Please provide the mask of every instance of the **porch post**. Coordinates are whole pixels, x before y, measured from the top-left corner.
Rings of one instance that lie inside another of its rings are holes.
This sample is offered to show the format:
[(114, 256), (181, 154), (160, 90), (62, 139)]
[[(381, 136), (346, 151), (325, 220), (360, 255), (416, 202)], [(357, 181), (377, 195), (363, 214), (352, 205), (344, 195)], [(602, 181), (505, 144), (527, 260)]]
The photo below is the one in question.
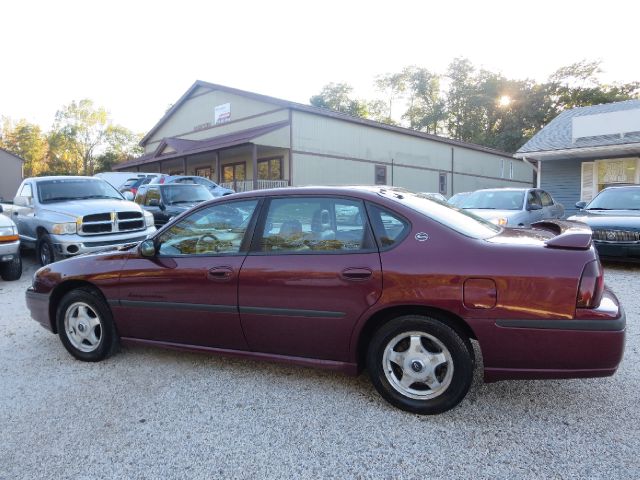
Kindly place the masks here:
[(216, 151), (215, 154), (215, 175), (216, 183), (220, 185), (221, 180), (220, 163), (220, 155), (218, 151)]
[(183, 175), (188, 175), (187, 170), (187, 158), (185, 157), (183, 157)]
[(258, 174), (257, 161), (257, 146), (254, 142), (252, 145), (252, 160), (253, 182), (253, 190), (257, 190), (258, 188), (258, 183), (257, 178)]

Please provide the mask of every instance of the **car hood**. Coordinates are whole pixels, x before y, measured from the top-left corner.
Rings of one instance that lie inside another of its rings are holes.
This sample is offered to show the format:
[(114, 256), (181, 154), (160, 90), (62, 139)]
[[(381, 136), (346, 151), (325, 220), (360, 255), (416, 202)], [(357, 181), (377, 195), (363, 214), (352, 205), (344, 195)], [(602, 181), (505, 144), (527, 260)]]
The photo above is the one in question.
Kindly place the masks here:
[(93, 214), (109, 212), (140, 212), (141, 208), (135, 203), (126, 200), (89, 199), (85, 200), (76, 200), (52, 203), (48, 204), (42, 204), (42, 210), (75, 218), (82, 216)]
[(480, 217), (485, 219), (504, 218), (510, 218), (515, 216), (522, 212), (519, 210), (509, 210), (487, 209), (464, 209)]
[(568, 219), (586, 223), (593, 228), (617, 228), (640, 229), (640, 211), (626, 210), (591, 211), (583, 210)]

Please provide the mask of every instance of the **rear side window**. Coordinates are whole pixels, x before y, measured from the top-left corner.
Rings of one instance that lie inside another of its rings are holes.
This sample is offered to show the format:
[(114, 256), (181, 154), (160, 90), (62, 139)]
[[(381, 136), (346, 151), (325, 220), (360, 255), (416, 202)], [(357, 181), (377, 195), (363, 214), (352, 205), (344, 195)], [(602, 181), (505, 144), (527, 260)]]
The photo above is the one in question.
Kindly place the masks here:
[(260, 252), (273, 254), (292, 253), (345, 253), (375, 250), (375, 246), (372, 240), (363, 203), (357, 200), (323, 197), (291, 197), (289, 198), (278, 198), (271, 200), (263, 228), (255, 249)]
[(410, 226), (409, 222), (396, 214), (378, 206), (373, 204), (368, 204), (371, 221), (375, 236), (380, 249), (383, 250), (390, 248), (401, 242), (409, 232)]

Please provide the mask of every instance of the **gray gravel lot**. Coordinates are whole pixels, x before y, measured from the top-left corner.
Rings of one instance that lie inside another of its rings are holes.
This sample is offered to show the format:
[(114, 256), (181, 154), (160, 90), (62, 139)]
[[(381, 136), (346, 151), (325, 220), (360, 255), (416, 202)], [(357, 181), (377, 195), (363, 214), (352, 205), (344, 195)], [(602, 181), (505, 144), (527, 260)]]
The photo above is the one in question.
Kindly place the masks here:
[(589, 380), (504, 382), (483, 385), (479, 373), (468, 396), (458, 408), (437, 417), (420, 417), (394, 409), (380, 398), (364, 375), (353, 378), (325, 371), (146, 348), (122, 348), (118, 355), (96, 365), (75, 361), (56, 338), (30, 319), (23, 296), (36, 268), (34, 257), (27, 257), (22, 280), (0, 284), (0, 478), (287, 478), (640, 478), (640, 375), (639, 371), (640, 267), (606, 265), (606, 279), (627, 310), (628, 328), (625, 358), (615, 377)]

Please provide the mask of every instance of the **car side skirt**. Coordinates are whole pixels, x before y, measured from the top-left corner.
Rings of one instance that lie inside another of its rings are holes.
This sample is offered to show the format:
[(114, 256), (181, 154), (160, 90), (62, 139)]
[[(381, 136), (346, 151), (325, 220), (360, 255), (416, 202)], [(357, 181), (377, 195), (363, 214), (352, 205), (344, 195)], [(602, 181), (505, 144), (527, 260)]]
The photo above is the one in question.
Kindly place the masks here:
[(489, 383), (505, 380), (566, 379), (575, 378), (589, 378), (613, 376), (617, 369), (617, 366), (613, 368), (591, 369), (520, 369), (498, 368), (484, 368), (484, 382)]
[(261, 360), (267, 360), (280, 363), (309, 367), (341, 372), (355, 377), (359, 372), (358, 365), (355, 363), (300, 357), (289, 356), (269, 353), (236, 350), (193, 345), (189, 345), (160, 341), (127, 337), (121, 337), (120, 340), (123, 344), (140, 344), (182, 351), (209, 353), (238, 358), (243, 358)]

